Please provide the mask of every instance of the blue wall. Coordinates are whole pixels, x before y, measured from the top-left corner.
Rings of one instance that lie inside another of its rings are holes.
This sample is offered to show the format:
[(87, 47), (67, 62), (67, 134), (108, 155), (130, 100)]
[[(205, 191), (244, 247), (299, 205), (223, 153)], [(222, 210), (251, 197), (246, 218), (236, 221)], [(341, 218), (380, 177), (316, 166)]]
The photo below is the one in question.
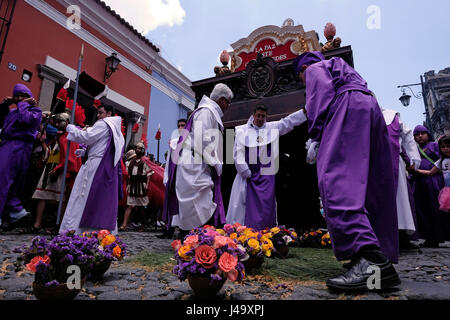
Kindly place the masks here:
[(148, 142), (147, 152), (155, 155), (155, 159), (157, 159), (157, 140), (154, 139), (158, 128), (158, 124), (160, 124), (161, 134), (159, 160), (161, 163), (165, 163), (164, 154), (168, 149), (168, 142), (171, 137), (172, 132), (177, 129), (177, 120), (181, 118), (186, 118), (188, 109), (180, 106), (175, 99), (170, 97), (156, 88), (152, 86), (149, 112), (147, 138)]

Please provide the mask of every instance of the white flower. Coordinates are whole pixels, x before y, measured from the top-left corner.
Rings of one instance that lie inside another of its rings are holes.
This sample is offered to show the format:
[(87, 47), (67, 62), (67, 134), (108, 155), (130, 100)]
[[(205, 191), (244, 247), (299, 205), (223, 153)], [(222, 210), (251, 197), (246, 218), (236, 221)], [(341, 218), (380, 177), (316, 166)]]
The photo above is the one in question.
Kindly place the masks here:
[(283, 235), (283, 240), (284, 240), (286, 245), (287, 245), (291, 242), (293, 241), (291, 237), (287, 235), (285, 235), (284, 237)]

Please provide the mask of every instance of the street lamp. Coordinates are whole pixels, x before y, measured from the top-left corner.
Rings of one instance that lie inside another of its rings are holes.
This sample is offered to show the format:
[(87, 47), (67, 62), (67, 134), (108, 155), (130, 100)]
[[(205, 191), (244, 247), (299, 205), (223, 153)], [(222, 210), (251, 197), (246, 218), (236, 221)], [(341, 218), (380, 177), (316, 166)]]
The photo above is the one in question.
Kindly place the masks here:
[(120, 58), (119, 60), (116, 53), (112, 53), (112, 55), (104, 59), (106, 60), (104, 77), (104, 81), (105, 83), (107, 78), (108, 79), (112, 74), (114, 72), (118, 69), (118, 66), (121, 61)]
[(401, 90), (403, 94), (402, 95), (399, 99), (403, 105), (403, 106), (407, 107), (409, 105), (411, 96), (405, 93), (405, 88), (408, 88), (411, 92), (414, 97), (418, 99), (421, 99), (423, 96), (422, 92), (420, 92), (416, 95), (410, 87), (410, 86), (414, 86), (418, 85), (422, 86), (422, 83), (416, 83), (418, 84), (401, 85), (396, 87), (401, 88), (403, 88)]

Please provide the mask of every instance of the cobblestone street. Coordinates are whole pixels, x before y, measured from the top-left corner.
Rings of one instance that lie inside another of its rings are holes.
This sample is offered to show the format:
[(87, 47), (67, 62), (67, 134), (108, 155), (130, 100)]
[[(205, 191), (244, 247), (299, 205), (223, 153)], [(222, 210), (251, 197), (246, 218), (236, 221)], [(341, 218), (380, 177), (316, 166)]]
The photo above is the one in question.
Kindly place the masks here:
[[(345, 295), (328, 291), (324, 282), (311, 281), (292, 283), (280, 286), (271, 285), (265, 281), (261, 281), (256, 277), (249, 277), (241, 284), (227, 281), (215, 299), (220, 300), (329, 300), (333, 299), (344, 300), (350, 299), (363, 300), (421, 300), (425, 299), (440, 300), (450, 299), (450, 242), (445, 242), (439, 249), (424, 248), (401, 253), (399, 264), (395, 266), (401, 278), (402, 282), (398, 288), (383, 292), (372, 292), (356, 295)], [(77, 300), (197, 300), (186, 281), (180, 282), (176, 276), (169, 271), (146, 271), (146, 269), (127, 262), (142, 251), (166, 253), (173, 251), (170, 246), (171, 240), (161, 240), (156, 237), (158, 233), (154, 232), (133, 232), (121, 233), (120, 237), (128, 245), (128, 256), (122, 261), (113, 264), (104, 276), (103, 283), (86, 282), (81, 292), (76, 296)], [(27, 271), (16, 273), (14, 265), (17, 255), (13, 250), (18, 247), (29, 243), (33, 235), (5, 234), (0, 234), (0, 300), (35, 300), (32, 290), (33, 274)]]

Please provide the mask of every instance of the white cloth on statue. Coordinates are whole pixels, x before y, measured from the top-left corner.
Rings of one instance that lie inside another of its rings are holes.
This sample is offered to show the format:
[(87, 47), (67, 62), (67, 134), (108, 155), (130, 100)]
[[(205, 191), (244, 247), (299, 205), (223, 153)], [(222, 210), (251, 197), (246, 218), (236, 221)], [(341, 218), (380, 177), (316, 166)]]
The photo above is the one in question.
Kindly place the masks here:
[[(214, 185), (211, 175), (211, 169), (210, 165), (215, 167), (217, 173), (221, 176), (222, 168), (222, 138), (223, 126), (221, 118), (223, 116), (223, 112), (216, 102), (205, 96), (204, 95), (199, 104), (199, 110), (194, 114), (192, 130), (185, 140), (181, 156), (177, 162), (176, 180), (175, 184), (176, 188), (176, 193), (179, 205), (179, 217), (178, 226), (184, 230), (189, 230), (200, 226), (206, 223), (212, 216), (216, 209), (216, 205), (213, 201), (213, 189)], [(196, 150), (194, 159), (192, 150)], [(194, 144), (194, 139), (198, 140)]]
[[(304, 112), (300, 110), (278, 121), (266, 122), (261, 128), (253, 124), (253, 114), (246, 124), (236, 127), (236, 135), (233, 153), (237, 174), (233, 183), (227, 212), (226, 221), (229, 224), (239, 223), (243, 226), (245, 222), (246, 202), (246, 197), (247, 179), (251, 177), (251, 173), (248, 165), (245, 161), (245, 147), (253, 148), (257, 146), (261, 146), (273, 143), (275, 139), (292, 131), (294, 127), (299, 125), (307, 120)], [(253, 139), (245, 139), (249, 136), (261, 136), (263, 140)], [(270, 155), (275, 158), (278, 154), (278, 150), (273, 150), (276, 151)], [(271, 130), (276, 130), (279, 134), (271, 134)]]
[[(398, 221), (398, 226), (399, 230), (405, 230), (409, 235), (416, 231), (412, 210), (410, 205), (408, 191), (407, 172), (405, 168), (405, 163), (399, 154), (399, 164), (397, 196), (396, 198)], [(387, 109), (382, 109), (386, 124), (386, 125), (390, 125), (394, 119), (398, 114), (400, 131), (399, 142), (400, 148), (403, 148), (410, 159), (411, 163), (409, 164), (414, 164), (416, 169), (420, 167), (421, 158), (413, 136), (412, 130), (409, 128), (401, 121), (399, 113), (393, 110)]]
[[(75, 230), (77, 234), (96, 230), (89, 228), (80, 228), (79, 226), (89, 194), (92, 183), (97, 169), (108, 146), (110, 137), (108, 127), (113, 128), (112, 132), (116, 150), (115, 154), (114, 163), (116, 163), (118, 153), (117, 149), (123, 146), (123, 136), (121, 132), (121, 117), (108, 117), (102, 120), (98, 120), (93, 127), (90, 127), (85, 130), (81, 130), (70, 124), (67, 127), (68, 136), (67, 139), (81, 144), (86, 144), (88, 147), (88, 159), (81, 167), (79, 172), (76, 178), (60, 228), (59, 233), (69, 230)], [(118, 234), (117, 221), (115, 229), (110, 231), (114, 234)], [(98, 199), (98, 201), (108, 201), (108, 199)], [(119, 154), (121, 156), (122, 149), (120, 149)], [(119, 131), (120, 136), (117, 136)]]

